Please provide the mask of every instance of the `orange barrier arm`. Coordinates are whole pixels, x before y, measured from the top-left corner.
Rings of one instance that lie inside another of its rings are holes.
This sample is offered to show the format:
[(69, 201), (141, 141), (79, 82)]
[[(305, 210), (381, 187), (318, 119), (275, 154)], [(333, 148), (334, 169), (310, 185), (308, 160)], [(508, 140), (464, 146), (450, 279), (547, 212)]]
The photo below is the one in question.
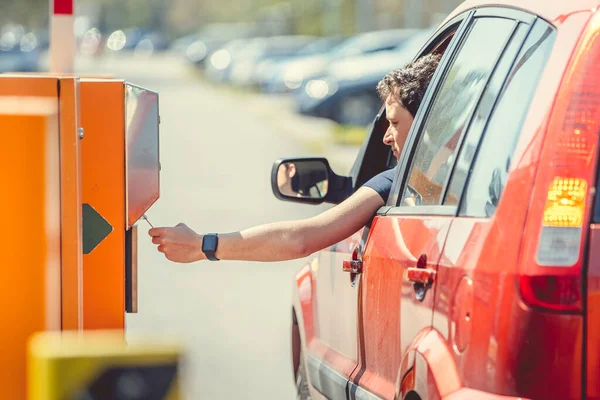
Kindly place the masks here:
[(53, 100), (58, 106), (60, 124), (61, 170), (61, 240), (62, 288), (62, 328), (68, 330), (83, 329), (82, 243), (81, 180), (81, 157), (79, 129), (81, 125), (79, 113), (79, 78), (72, 76), (64, 76), (21, 74), (6, 74), (0, 76), (0, 96), (27, 96), (44, 97)]
[(0, 120), (2, 144), (0, 152), (4, 167), (0, 169), (0, 179), (3, 185), (4, 195), (0, 197), (0, 209), (3, 225), (0, 235), (3, 250), (2, 275), (0, 282), (0, 303), (2, 307), (2, 330), (0, 334), (0, 345), (4, 367), (0, 379), (2, 398), (11, 399), (26, 399), (26, 365), (27, 341), (33, 333), (46, 330), (59, 330), (61, 325), (60, 294), (60, 173), (58, 119), (58, 109), (56, 101), (46, 98), (0, 97)]

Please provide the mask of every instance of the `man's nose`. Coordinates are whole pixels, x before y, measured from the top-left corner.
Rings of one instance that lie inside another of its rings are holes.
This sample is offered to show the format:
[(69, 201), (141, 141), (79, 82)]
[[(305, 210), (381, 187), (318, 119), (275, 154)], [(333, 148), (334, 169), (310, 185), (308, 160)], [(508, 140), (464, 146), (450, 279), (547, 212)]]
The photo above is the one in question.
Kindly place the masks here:
[(383, 138), (383, 143), (387, 145), (389, 145), (391, 144), (393, 140), (393, 136), (392, 136), (391, 132), (388, 131), (390, 130), (386, 130), (386, 131)]

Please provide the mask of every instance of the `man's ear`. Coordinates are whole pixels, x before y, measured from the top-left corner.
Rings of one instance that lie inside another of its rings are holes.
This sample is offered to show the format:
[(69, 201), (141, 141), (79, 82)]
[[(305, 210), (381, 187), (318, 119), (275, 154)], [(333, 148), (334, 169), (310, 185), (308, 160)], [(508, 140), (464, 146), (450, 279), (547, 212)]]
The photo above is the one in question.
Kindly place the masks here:
[(294, 163), (290, 163), (288, 167), (288, 174), (289, 178), (291, 178), (295, 176), (296, 172), (296, 168)]

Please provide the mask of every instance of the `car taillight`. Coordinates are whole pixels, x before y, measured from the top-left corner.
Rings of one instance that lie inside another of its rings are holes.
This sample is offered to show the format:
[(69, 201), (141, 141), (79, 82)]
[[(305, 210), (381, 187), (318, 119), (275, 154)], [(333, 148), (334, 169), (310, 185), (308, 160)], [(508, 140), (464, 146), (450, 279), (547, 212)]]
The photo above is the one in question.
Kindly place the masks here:
[(519, 283), (523, 298), (530, 306), (557, 311), (580, 311), (582, 306), (582, 288), (583, 254), (595, 190), (598, 139), (600, 131), (600, 14), (596, 14), (591, 20), (567, 68), (552, 111), (533, 191), (533, 199), (528, 216), (521, 256)]

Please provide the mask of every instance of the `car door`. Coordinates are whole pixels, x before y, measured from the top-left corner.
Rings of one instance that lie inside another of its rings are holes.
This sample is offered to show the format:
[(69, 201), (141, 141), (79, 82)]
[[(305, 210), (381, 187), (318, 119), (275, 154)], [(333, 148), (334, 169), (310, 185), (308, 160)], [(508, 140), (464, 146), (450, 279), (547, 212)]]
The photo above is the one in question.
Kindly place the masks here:
[[(345, 399), (349, 376), (357, 366), (357, 339), (356, 335), (358, 290), (357, 283), (360, 277), (343, 271), (343, 262), (351, 259), (354, 250), (363, 246), (369, 228), (366, 227), (353, 235), (329, 248), (319, 251), (311, 265), (313, 298), (312, 307), (312, 334), (306, 336), (307, 360), (307, 369), (311, 385), (330, 399)], [(370, 132), (358, 154), (356, 161), (349, 174), (356, 189), (373, 176), (392, 166), (393, 160), (389, 159), (389, 147), (383, 144), (382, 139), (388, 125), (384, 112), (380, 112), (375, 118)]]
[[(437, 268), (451, 226), (457, 212), (457, 206), (451, 202), (445, 203), (450, 179), (462, 144), (486, 86), (504, 52), (518, 28), (518, 23), (513, 19), (469, 11), (466, 15), (459, 16), (463, 20), (442, 59), (417, 115), (401, 158), (391, 198), (375, 219), (363, 255), (363, 271), (359, 287), (358, 344), (358, 365), (351, 377), (349, 388), (350, 398), (395, 398), (402, 371), (409, 370), (415, 359), (410, 357), (412, 349), (431, 331)], [(403, 200), (416, 191), (421, 203), (411, 207)], [(437, 399), (433, 391), (422, 399)]]

